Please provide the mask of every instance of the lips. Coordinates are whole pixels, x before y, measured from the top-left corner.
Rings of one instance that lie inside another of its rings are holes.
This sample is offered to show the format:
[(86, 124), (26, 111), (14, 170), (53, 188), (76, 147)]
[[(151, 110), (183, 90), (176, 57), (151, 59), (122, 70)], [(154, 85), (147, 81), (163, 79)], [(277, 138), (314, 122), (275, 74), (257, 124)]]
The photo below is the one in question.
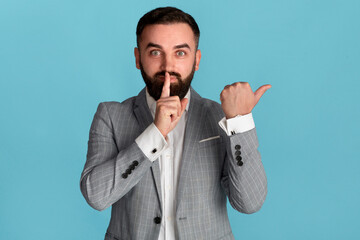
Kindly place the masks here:
[(170, 76), (170, 83), (173, 83), (178, 81), (177, 77), (174, 76)]
[[(170, 78), (170, 83), (173, 83), (178, 82), (178, 78), (175, 76), (171, 75)], [(166, 80), (165, 79), (165, 76), (161, 75), (156, 77), (158, 78), (157, 79), (161, 80), (162, 81)]]

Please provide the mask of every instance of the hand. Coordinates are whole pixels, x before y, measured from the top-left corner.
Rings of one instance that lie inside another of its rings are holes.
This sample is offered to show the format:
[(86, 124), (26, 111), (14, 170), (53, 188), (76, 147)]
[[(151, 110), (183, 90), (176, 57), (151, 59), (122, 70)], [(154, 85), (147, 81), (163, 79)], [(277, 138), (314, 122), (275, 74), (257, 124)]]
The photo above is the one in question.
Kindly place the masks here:
[(264, 85), (257, 89), (254, 94), (248, 82), (237, 82), (230, 85), (225, 86), (223, 90), (220, 95), (221, 105), (227, 119), (232, 118), (238, 115), (245, 115), (251, 112), (262, 96), (267, 90), (271, 88), (271, 84)]
[(161, 95), (158, 101), (157, 101), (155, 117), (154, 123), (156, 127), (157, 127), (164, 137), (166, 137), (168, 133), (174, 129), (181, 117), (185, 109), (188, 102), (188, 98), (184, 98), (180, 101), (179, 96), (170, 96), (170, 74), (166, 71), (164, 83)]

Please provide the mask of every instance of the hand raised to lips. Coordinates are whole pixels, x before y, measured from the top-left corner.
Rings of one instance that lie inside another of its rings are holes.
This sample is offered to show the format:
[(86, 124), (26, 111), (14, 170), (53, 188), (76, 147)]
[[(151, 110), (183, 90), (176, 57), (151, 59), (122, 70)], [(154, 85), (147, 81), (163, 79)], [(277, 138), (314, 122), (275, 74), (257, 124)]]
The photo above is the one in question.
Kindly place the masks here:
[(167, 71), (165, 75), (164, 85), (163, 86), (161, 95), (158, 101), (157, 100), (156, 108), (154, 124), (157, 127), (164, 137), (166, 137), (170, 131), (174, 129), (181, 117), (185, 109), (188, 102), (188, 98), (183, 98), (182, 100), (177, 96), (170, 96), (170, 84), (171, 80), (170, 75)]

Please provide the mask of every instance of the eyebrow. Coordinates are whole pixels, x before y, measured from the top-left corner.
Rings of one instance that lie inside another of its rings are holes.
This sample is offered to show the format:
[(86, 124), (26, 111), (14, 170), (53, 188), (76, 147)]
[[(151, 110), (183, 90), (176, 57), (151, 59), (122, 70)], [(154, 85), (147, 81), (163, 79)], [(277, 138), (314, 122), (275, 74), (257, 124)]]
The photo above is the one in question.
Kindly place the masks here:
[(184, 44), (176, 45), (174, 48), (174, 49), (187, 48), (190, 50), (191, 50), (189, 45), (185, 43)]
[[(190, 50), (191, 50), (190, 46), (186, 43), (182, 44), (181, 44), (174, 46), (174, 49), (187, 48)], [(158, 49), (163, 49), (161, 45), (150, 42), (150, 43), (147, 44), (146, 49), (150, 48), (151, 47), (160, 48)]]
[(150, 48), (151, 47), (159, 48), (162, 49), (162, 46), (154, 43), (149, 42), (151, 43), (148, 43), (148, 46), (147, 44), (146, 49)]

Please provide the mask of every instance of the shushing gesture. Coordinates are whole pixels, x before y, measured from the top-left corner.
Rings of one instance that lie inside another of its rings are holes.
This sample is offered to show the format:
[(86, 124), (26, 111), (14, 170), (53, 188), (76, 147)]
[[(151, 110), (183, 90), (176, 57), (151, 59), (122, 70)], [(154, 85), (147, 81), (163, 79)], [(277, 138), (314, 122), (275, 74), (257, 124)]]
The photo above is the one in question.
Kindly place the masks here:
[(252, 90), (248, 82), (237, 82), (230, 85), (225, 86), (223, 90), (220, 95), (221, 105), (227, 119), (232, 118), (238, 115), (245, 115), (251, 112), (262, 96), (267, 90), (271, 88), (271, 84), (264, 85), (260, 87), (254, 92)]
[(155, 118), (154, 123), (165, 138), (169, 132), (173, 130), (180, 119), (185, 109), (188, 102), (188, 98), (183, 98), (182, 100), (177, 96), (170, 96), (170, 74), (166, 71), (164, 83), (161, 95), (157, 102), (156, 107)]

